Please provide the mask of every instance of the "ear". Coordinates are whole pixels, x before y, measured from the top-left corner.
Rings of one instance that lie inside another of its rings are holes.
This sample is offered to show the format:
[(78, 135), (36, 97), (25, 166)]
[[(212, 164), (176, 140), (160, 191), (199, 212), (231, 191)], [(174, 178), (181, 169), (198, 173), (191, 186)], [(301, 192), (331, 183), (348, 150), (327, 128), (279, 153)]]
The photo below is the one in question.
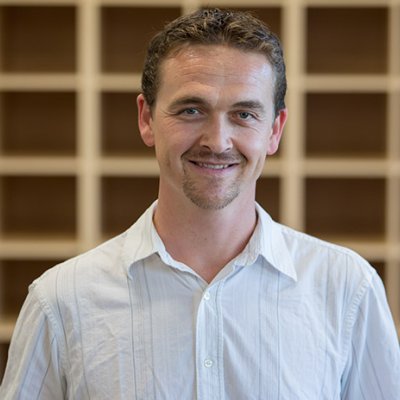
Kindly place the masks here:
[(269, 142), (267, 150), (267, 154), (270, 155), (275, 154), (278, 149), (281, 138), (283, 131), (284, 126), (286, 122), (288, 116), (288, 112), (286, 108), (280, 110), (278, 115), (275, 119), (272, 129), (271, 134), (269, 138)]
[(150, 147), (154, 146), (155, 140), (154, 142), (154, 137), (152, 129), (152, 115), (150, 106), (147, 103), (143, 95), (144, 94), (139, 94), (137, 98), (138, 116), (138, 125), (141, 137), (143, 141), (146, 145)]

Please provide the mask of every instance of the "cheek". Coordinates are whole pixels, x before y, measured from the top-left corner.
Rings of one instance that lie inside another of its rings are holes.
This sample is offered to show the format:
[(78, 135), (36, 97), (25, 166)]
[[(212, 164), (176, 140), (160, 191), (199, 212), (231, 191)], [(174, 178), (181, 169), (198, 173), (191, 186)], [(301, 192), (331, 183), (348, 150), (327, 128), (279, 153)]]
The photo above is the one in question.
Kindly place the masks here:
[(266, 137), (260, 133), (255, 134), (257, 135), (252, 136), (248, 135), (245, 139), (240, 141), (237, 146), (237, 148), (247, 160), (253, 160), (254, 162), (258, 162), (262, 161), (266, 158), (268, 142)]
[(160, 133), (155, 136), (155, 149), (156, 157), (160, 164), (165, 165), (169, 167), (179, 164), (182, 156), (188, 148), (183, 137), (181, 137), (172, 131), (164, 131), (164, 134)]

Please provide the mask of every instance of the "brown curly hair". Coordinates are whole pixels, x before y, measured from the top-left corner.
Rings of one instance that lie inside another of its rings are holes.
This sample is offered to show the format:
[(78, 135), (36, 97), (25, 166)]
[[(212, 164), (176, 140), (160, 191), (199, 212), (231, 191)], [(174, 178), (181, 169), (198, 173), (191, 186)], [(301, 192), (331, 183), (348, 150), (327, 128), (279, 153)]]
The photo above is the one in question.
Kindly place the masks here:
[(279, 38), (261, 21), (248, 12), (215, 9), (203, 9), (180, 17), (166, 25), (164, 29), (154, 36), (148, 47), (142, 75), (142, 91), (147, 103), (152, 107), (155, 103), (160, 81), (160, 64), (175, 51), (187, 44), (226, 45), (245, 51), (254, 51), (265, 55), (273, 69), (275, 78), (274, 93), (274, 103), (275, 115), (285, 107), (285, 96), (287, 88), (285, 66), (282, 47)]

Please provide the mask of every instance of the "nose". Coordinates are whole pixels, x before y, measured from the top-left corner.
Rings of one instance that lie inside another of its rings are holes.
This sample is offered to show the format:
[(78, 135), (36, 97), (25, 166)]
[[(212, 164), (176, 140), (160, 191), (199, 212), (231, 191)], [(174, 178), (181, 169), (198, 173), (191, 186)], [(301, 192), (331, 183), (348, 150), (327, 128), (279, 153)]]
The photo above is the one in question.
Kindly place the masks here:
[(222, 116), (211, 118), (205, 126), (200, 139), (200, 145), (206, 148), (216, 154), (221, 154), (228, 151), (232, 149), (233, 146), (232, 141), (233, 128), (227, 120)]

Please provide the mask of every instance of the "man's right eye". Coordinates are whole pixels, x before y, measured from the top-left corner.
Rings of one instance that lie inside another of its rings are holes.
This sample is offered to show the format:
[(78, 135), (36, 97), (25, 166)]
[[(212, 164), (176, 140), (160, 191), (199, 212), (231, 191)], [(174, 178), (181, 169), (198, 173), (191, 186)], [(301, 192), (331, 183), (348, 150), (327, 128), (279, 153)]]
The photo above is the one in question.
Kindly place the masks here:
[(182, 109), (181, 114), (190, 115), (195, 115), (199, 113), (198, 109), (194, 108), (187, 108), (183, 110)]

